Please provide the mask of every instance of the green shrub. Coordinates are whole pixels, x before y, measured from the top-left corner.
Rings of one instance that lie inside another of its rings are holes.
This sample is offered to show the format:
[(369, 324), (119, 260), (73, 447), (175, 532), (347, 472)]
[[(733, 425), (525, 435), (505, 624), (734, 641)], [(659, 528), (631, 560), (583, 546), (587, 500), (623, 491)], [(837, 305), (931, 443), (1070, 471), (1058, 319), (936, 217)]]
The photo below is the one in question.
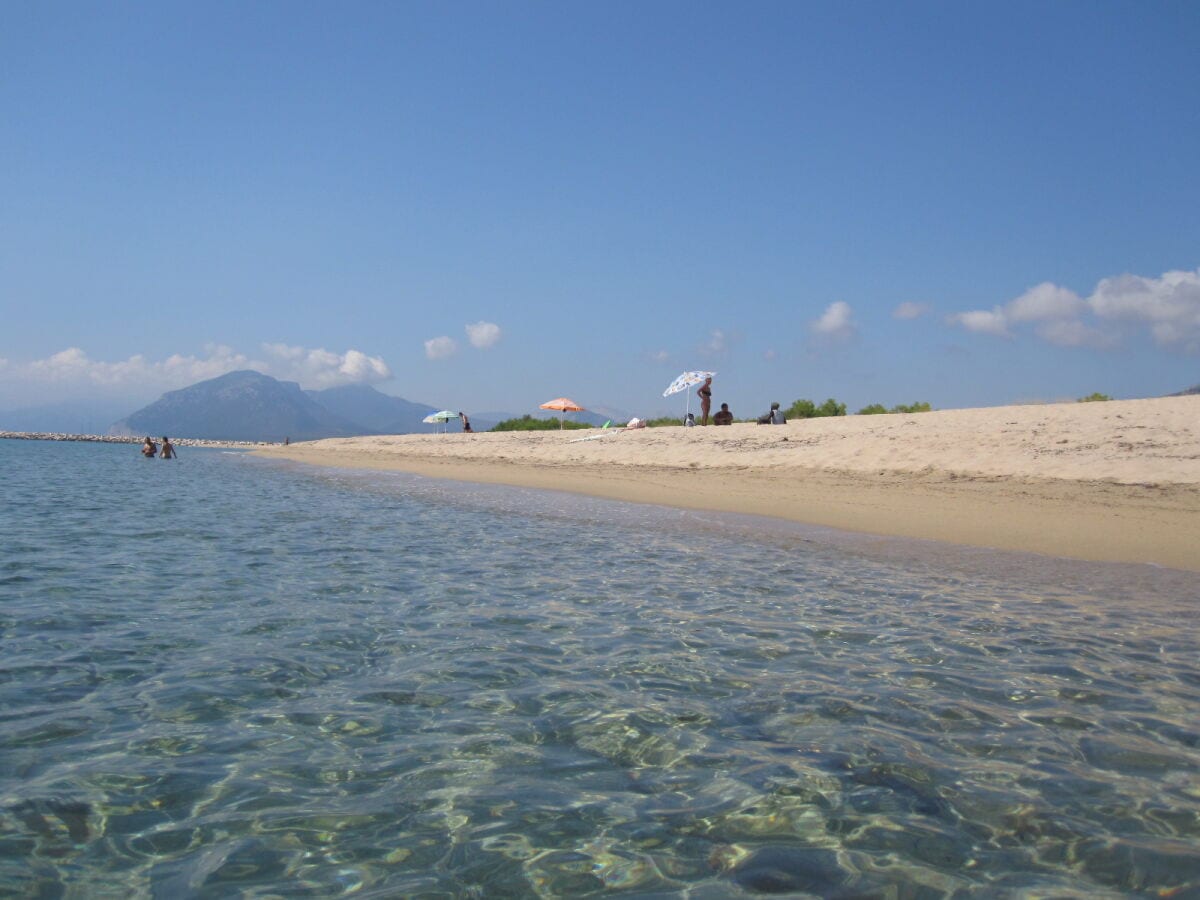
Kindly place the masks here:
[[(560, 430), (560, 423), (558, 419), (548, 418), (536, 418), (527, 414), (519, 418), (509, 419), (496, 424), (491, 430), (496, 432), (519, 431)], [(594, 427), (585, 423), (566, 421), (562, 424), (564, 429), (586, 429)]]
[(646, 421), (647, 427), (659, 427), (682, 426), (682, 417), (666, 416), (652, 419)]
[(811, 400), (805, 399), (798, 399), (785, 412), (785, 418), (790, 419), (801, 419), (812, 418), (817, 415), (815, 406)]
[(831, 397), (818, 407), (811, 400), (801, 399), (794, 402), (785, 412), (785, 418), (790, 419), (802, 419), (818, 417), (839, 416), (846, 416), (846, 407), (844, 403), (840, 403)]
[(933, 411), (931, 405), (927, 402), (920, 401), (909, 405), (899, 404), (893, 407), (889, 410), (881, 404), (872, 404), (859, 410), (858, 415), (872, 415), (892, 413), (892, 414), (903, 413), (916, 413)]
[(1110, 396), (1102, 393), (1096, 392), (1085, 397), (1079, 398), (1078, 402), (1097, 402), (1110, 401), (1114, 398)]
[(847, 411), (845, 403), (840, 403), (832, 398), (828, 398), (821, 406), (817, 408), (817, 416), (824, 417), (845, 416)]

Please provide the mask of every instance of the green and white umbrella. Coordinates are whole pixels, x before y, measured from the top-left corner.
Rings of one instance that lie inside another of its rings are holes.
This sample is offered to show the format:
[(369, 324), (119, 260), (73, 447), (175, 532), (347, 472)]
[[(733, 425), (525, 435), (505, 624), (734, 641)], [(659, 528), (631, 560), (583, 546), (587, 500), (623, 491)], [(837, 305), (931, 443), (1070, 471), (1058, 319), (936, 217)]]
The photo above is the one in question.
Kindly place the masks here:
[(423, 418), (422, 422), (428, 424), (445, 425), (451, 419), (455, 419), (459, 418), (459, 413), (447, 410), (443, 410), (438, 412), (432, 413)]

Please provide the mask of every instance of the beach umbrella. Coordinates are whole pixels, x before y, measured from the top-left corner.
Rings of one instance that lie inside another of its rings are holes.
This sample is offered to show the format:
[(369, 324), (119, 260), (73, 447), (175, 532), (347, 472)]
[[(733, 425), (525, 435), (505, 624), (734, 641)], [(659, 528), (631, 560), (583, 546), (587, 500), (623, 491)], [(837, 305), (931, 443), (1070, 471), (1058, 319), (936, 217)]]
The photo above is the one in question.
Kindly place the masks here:
[(539, 408), (558, 411), (560, 412), (560, 430), (563, 426), (565, 412), (570, 411), (584, 411), (584, 408), (568, 398), (562, 397), (540, 404)]
[(715, 376), (716, 372), (708, 371), (687, 371), (679, 375), (663, 392), (664, 397), (671, 395), (680, 391), (687, 391), (687, 399), (685, 413), (690, 412), (690, 393), (687, 389), (694, 385), (702, 383), (707, 379)]
[(423, 423), (430, 424), (440, 424), (445, 425), (450, 419), (459, 418), (459, 413), (447, 410), (443, 410), (438, 412), (432, 413), (423, 418)]

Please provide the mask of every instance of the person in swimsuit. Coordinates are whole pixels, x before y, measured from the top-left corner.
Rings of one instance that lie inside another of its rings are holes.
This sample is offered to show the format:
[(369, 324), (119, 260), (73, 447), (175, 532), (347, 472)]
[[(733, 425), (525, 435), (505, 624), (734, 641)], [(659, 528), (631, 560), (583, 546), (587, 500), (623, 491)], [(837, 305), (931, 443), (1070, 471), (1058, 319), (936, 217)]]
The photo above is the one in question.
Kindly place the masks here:
[(151, 458), (155, 457), (158, 452), (158, 447), (150, 437), (146, 436), (142, 445), (141, 452), (144, 457)]
[(701, 425), (708, 426), (711, 403), (712, 391), (711, 389), (712, 377), (710, 376), (704, 382), (697, 392), (700, 398), (702, 419), (701, 417)]
[(172, 459), (177, 458), (173, 445), (169, 441), (168, 436), (162, 436), (162, 447), (160, 455), (160, 458), (167, 459)]
[(727, 425), (732, 425), (734, 417), (732, 413), (729, 409), (727, 403), (722, 403), (720, 410), (713, 416), (713, 424), (718, 426)]
[(462, 423), (462, 431), (465, 433), (473, 433), (469, 420), (466, 414), (460, 411), (459, 413)]

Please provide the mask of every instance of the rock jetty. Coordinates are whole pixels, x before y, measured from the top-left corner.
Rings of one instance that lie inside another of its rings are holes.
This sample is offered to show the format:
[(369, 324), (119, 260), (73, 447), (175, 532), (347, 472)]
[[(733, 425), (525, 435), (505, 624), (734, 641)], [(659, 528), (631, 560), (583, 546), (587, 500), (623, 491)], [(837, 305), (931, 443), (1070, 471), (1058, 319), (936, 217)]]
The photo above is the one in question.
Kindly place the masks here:
[[(141, 444), (143, 437), (136, 437), (40, 432), (20, 432), (0, 431), (0, 439), (89, 442), (135, 444)], [(217, 448), (244, 447), (248, 448), (274, 446), (276, 442), (265, 442), (223, 441), (202, 439), (172, 438), (172, 444), (181, 447), (212, 447)], [(156, 441), (160, 438), (155, 435), (153, 437)]]

